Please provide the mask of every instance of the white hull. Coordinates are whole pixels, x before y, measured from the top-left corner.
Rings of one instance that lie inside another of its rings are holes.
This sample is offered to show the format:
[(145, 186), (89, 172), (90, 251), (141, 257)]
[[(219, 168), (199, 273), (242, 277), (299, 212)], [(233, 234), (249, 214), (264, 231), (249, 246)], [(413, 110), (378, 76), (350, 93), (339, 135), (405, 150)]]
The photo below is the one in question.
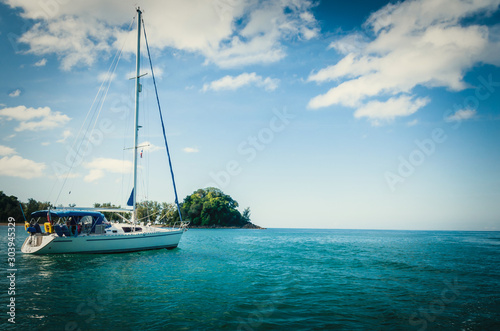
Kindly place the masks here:
[(155, 230), (129, 234), (120, 234), (84, 235), (76, 237), (61, 237), (55, 234), (38, 234), (27, 237), (21, 249), (22, 253), (35, 254), (51, 254), (74, 253), (113, 253), (137, 251), (166, 248), (171, 249), (176, 248), (184, 231), (183, 229), (153, 229)]

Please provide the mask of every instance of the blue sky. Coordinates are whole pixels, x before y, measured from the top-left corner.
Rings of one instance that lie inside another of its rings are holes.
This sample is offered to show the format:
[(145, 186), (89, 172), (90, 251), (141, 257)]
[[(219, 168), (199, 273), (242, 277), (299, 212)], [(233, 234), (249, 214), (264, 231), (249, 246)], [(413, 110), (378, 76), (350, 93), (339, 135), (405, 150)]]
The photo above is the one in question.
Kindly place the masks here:
[[(500, 120), (500, 1), (417, 0), (390, 3), (381, 1), (200, 1), (193, 2), (179, 1), (141, 1), (153, 56), (180, 199), (200, 188), (215, 185), (252, 211), (252, 220), (260, 226), (365, 229), (500, 230)], [(131, 165), (133, 82), (128, 79), (134, 70), (134, 31), (129, 31), (137, 1), (64, 1), (36, 2), (4, 0), (0, 3), (0, 32), (2, 72), (0, 83), (0, 189), (25, 201), (29, 198), (65, 205), (91, 206), (95, 201), (125, 205), (132, 185)], [(138, 190), (140, 199), (174, 202), (151, 81), (150, 74), (143, 78), (141, 130), (144, 152), (140, 164), (141, 179)], [(103, 105), (91, 105), (116, 52), (124, 49)], [(78, 149), (82, 126), (93, 133), (85, 139), (87, 149)], [(97, 125), (88, 120), (100, 111)], [(150, 72), (145, 61), (141, 72)]]

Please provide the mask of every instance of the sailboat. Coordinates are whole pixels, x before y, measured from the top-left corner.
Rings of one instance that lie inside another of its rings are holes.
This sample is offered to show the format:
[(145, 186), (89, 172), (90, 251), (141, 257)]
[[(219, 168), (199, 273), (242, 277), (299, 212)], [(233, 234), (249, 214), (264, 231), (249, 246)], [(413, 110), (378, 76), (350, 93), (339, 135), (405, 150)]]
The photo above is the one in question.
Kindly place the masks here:
[[(140, 50), (142, 11), (137, 7), (137, 42), (135, 88), (134, 152), (134, 184), (128, 205), (131, 205), (132, 209), (82, 208), (60, 208), (37, 211), (30, 215), (30, 222), (25, 222), (25, 228), (29, 234), (22, 246), (21, 251), (28, 254), (94, 253), (113, 253), (160, 249), (173, 249), (177, 247), (183, 234), (187, 229), (189, 222), (184, 222), (180, 211), (172, 166), (160, 107), (159, 110), (165, 144), (170, 167), (177, 209), (179, 213), (180, 221), (171, 228), (160, 228), (150, 225), (138, 224), (137, 203), (137, 167), (139, 150), (138, 141), (139, 97), (141, 89), (140, 78)], [(127, 213), (131, 215), (130, 220), (118, 214), (126, 223), (110, 223), (102, 212)], [(153, 67), (150, 60), (154, 83), (154, 76)], [(147, 38), (145, 33), (145, 38), (147, 46)]]

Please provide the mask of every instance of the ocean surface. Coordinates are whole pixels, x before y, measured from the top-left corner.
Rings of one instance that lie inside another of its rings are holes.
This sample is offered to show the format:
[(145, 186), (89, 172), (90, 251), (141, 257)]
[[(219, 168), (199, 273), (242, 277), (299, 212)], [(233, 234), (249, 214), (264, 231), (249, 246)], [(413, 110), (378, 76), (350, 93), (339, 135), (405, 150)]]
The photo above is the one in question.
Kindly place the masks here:
[(7, 227), (3, 225), (0, 229), (2, 278), (0, 284), (2, 314), (1, 329), (36, 330), (373, 330), (500, 330), (500, 232), (488, 232), (272, 229), (262, 230), (190, 230), (185, 233), (177, 249), (106, 255), (24, 255), (19, 251), (26, 235), (23, 227), (16, 227), (15, 286), (15, 325), (8, 322), (9, 286), (7, 256)]

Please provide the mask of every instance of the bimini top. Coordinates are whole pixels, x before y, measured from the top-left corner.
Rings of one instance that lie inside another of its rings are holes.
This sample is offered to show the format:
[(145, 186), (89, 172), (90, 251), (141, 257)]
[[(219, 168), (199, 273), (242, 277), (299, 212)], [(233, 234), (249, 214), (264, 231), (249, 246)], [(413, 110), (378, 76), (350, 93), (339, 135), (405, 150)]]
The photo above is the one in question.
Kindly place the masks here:
[[(91, 216), (97, 220), (97, 224), (101, 224), (104, 220), (104, 216), (102, 213), (98, 212), (91, 211), (69, 210), (50, 210), (50, 216), (62, 217), (85, 216)], [(31, 218), (43, 217), (47, 217), (48, 210), (42, 210), (40, 211), (36, 211), (31, 214)]]

